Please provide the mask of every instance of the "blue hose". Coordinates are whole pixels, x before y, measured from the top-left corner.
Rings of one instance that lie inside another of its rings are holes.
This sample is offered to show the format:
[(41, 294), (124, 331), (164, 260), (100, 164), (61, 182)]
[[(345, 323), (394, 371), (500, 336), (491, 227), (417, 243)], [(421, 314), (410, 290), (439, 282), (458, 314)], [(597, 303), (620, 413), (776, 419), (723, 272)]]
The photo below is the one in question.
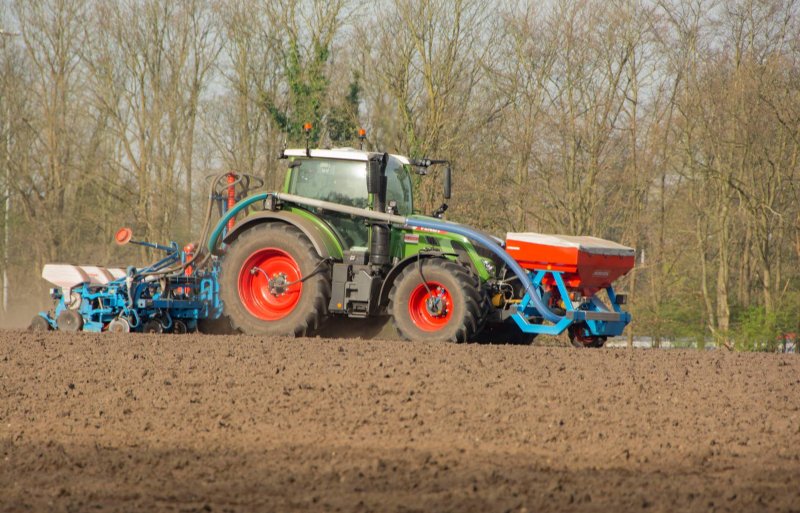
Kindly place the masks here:
[(555, 314), (545, 305), (535, 288), (526, 270), (521, 267), (509, 254), (492, 239), (480, 233), (465, 226), (453, 223), (415, 218), (409, 218), (405, 221), (407, 226), (438, 230), (461, 235), (477, 242), (491, 251), (501, 259), (514, 273), (520, 280), (527, 294), (543, 318), (553, 323), (558, 323), (563, 318)]
[(271, 195), (271, 193), (260, 193), (244, 199), (239, 202), (226, 212), (219, 221), (215, 229), (210, 236), (207, 247), (210, 253), (214, 252), (221, 236), (226, 227), (229, 220), (234, 218), (238, 213), (257, 201), (262, 201)]

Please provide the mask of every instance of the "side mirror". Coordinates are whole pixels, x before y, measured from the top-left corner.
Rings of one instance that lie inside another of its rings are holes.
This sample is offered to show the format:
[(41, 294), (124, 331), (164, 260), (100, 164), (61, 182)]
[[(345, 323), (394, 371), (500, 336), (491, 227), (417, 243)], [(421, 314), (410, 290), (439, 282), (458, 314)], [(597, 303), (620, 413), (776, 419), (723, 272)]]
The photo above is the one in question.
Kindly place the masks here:
[(444, 199), (451, 199), (451, 168), (449, 165), (445, 169), (443, 178), (444, 182), (443, 187), (444, 185)]

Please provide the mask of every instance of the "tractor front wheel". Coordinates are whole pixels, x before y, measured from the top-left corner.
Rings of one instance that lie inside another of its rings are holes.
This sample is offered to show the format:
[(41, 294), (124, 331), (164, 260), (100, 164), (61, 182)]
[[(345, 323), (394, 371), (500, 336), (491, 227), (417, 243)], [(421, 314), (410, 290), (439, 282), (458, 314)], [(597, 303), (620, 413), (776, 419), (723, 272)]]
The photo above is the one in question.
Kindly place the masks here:
[(477, 331), (481, 312), (480, 292), (475, 285), (475, 281), (462, 266), (441, 258), (430, 258), (409, 265), (399, 275), (389, 296), (389, 311), (398, 333), (405, 339), (462, 342), (470, 340)]
[(248, 334), (303, 336), (316, 329), (326, 315), (331, 285), (327, 266), (322, 263), (314, 247), (305, 235), (293, 226), (282, 224), (264, 224), (246, 231), (233, 242), (223, 260), (220, 282), (220, 294), (224, 304), (225, 312), (234, 328)]

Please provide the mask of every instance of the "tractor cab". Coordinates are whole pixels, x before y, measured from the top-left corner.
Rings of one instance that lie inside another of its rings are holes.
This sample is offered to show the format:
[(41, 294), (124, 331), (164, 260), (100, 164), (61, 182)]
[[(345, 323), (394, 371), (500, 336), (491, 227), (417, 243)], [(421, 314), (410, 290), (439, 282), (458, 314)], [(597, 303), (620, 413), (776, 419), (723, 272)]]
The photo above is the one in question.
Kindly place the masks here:
[[(313, 150), (297, 149), (285, 150), (284, 154), (290, 161), (284, 185), (284, 192), (295, 195), (357, 208), (373, 209), (371, 196), (368, 192), (367, 176), (370, 153), (349, 148), (326, 150)], [(406, 158), (393, 155), (389, 155), (385, 173), (387, 204), (392, 206), (395, 214), (405, 216), (413, 213), (413, 198), (410, 174), (410, 163)], [(368, 246), (369, 228), (363, 217), (330, 211), (311, 210), (326, 222), (346, 248)]]

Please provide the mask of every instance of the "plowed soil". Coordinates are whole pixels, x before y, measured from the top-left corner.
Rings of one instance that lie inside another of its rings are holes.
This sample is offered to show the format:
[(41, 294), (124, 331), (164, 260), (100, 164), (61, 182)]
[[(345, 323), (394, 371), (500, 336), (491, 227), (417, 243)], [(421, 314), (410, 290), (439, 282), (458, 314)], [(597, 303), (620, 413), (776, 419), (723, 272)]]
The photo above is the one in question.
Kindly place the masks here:
[(366, 340), (275, 339), (241, 336), (70, 335), (0, 332), (0, 511), (478, 511), (800, 511), (800, 360), (797, 355), (735, 354), (718, 351), (584, 350), (493, 345), (432, 344)]

